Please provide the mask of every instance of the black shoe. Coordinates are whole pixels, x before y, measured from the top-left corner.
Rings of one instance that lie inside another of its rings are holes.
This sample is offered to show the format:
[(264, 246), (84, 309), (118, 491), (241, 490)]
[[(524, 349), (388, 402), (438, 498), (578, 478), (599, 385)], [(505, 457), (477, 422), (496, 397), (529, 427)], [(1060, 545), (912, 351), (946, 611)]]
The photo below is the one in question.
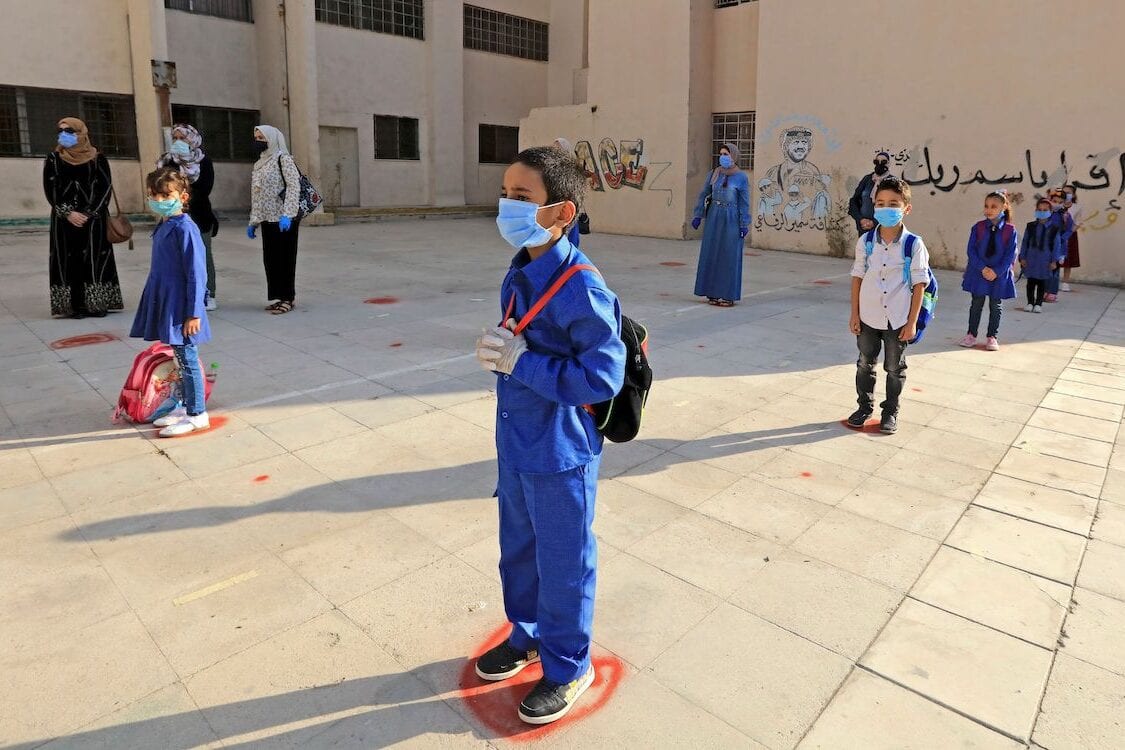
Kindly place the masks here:
[(565, 684), (559, 684), (543, 678), (521, 703), (518, 712), (521, 720), (530, 724), (547, 724), (562, 718), (572, 707), (594, 681), (594, 670), (591, 666), (585, 675), (572, 682)]
[(892, 413), (886, 413), (882, 415), (880, 426), (880, 433), (891, 435), (897, 432), (897, 416)]
[(85, 311), (77, 310), (71, 313), (69, 317), (72, 319), (83, 319), (87, 317), (87, 313)]
[(490, 681), (500, 681), (513, 676), (530, 664), (539, 661), (539, 656), (537, 650), (525, 651), (517, 650), (506, 640), (501, 644), (495, 647), (479, 657), (475, 667), (476, 674), (482, 679)]
[(862, 428), (870, 417), (872, 412), (861, 408), (854, 412), (846, 421), (849, 426), (857, 428)]
[(91, 311), (87, 313), (87, 317), (98, 318), (103, 318), (107, 316), (107, 311), (103, 310), (99, 311)]

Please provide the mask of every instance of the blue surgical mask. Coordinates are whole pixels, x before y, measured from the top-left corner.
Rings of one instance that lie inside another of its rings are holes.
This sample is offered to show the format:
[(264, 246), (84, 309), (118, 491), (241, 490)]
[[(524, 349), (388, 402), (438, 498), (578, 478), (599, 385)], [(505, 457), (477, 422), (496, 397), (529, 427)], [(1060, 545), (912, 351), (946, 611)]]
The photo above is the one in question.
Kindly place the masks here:
[(730, 169), (733, 165), (733, 160), (731, 156), (726, 154), (722, 154), (719, 158), (719, 163), (722, 168), (726, 169)]
[(162, 200), (148, 199), (148, 206), (151, 211), (164, 218), (168, 218), (182, 211), (183, 206), (180, 198), (171, 198)]
[(894, 227), (901, 223), (905, 215), (904, 209), (895, 207), (882, 207), (874, 209), (874, 218), (882, 227)]
[(1072, 193), (1068, 193), (1066, 194), (1065, 195), (1065, 200), (1068, 201), (1073, 201), (1074, 196)]
[(1038, 220), (1046, 220), (1050, 218), (1051, 214), (1050, 210), (1036, 210), (1034, 213), (1035, 218)]
[(192, 152), (192, 148), (187, 142), (180, 140), (176, 140), (172, 142), (170, 152), (181, 157), (186, 157), (190, 156)]
[(500, 198), (498, 205), (498, 216), (496, 220), (500, 236), (517, 250), (527, 247), (538, 247), (549, 243), (553, 238), (550, 231), (538, 224), (536, 217), (540, 210), (560, 205), (563, 201), (541, 206), (532, 202), (504, 198)]
[(57, 141), (60, 146), (67, 149), (75, 147), (78, 143), (78, 137), (76, 133), (59, 132)]

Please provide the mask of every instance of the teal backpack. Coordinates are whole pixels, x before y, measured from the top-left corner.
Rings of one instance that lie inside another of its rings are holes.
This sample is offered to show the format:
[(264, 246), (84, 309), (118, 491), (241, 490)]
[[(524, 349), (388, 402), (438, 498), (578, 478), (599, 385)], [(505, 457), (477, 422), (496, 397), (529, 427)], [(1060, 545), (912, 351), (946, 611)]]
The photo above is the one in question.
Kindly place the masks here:
[[(928, 325), (934, 316), (934, 312), (939, 296), (939, 286), (936, 278), (931, 269), (927, 269), (929, 279), (923, 295), (923, 300), (917, 323), (917, 334), (908, 344), (915, 344), (921, 341)], [(903, 273), (903, 282), (911, 288), (911, 267), (913, 248), (918, 236), (908, 232), (903, 245), (904, 262)], [(865, 247), (865, 272), (868, 268), (870, 257), (873, 251), (875, 236), (878, 227), (868, 231), (864, 237)]]

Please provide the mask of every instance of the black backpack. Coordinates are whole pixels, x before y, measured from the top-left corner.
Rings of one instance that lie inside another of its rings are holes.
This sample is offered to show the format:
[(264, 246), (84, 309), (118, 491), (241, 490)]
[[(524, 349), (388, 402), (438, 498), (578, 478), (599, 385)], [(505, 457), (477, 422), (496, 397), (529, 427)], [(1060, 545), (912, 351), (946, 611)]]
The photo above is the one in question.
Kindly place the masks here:
[[(622, 389), (610, 400), (584, 407), (594, 418), (597, 429), (606, 438), (615, 443), (627, 442), (635, 438), (639, 432), (643, 411), (652, 382), (652, 372), (648, 357), (648, 331), (643, 325), (623, 315), (622, 320), (622, 339), (626, 348), (625, 374)], [(513, 333), (519, 336), (571, 277), (584, 270), (600, 274), (596, 268), (587, 264), (579, 264), (568, 268), (543, 296), (539, 298), (518, 323)], [(509, 318), (514, 302), (514, 296), (504, 320)]]

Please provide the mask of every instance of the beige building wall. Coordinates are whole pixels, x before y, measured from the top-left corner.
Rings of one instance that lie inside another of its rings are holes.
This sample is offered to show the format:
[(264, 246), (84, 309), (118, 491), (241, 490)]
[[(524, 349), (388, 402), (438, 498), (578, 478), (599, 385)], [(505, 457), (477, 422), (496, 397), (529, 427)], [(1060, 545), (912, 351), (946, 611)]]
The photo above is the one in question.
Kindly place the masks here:
[[(1119, 31), (1125, 23), (1125, 4), (1078, 0), (1064, 6), (1008, 0), (972, 4), (971, 14), (951, 13), (945, 4), (867, 0), (827, 3), (810, 0), (762, 0), (758, 97), (757, 178), (776, 165), (807, 177), (801, 200), (814, 200), (825, 178), (831, 206), (822, 221), (807, 214), (796, 222), (770, 213), (759, 219), (752, 239), (762, 247), (851, 255), (857, 234), (845, 208), (856, 180), (869, 170), (874, 153), (884, 148), (896, 154), (896, 170), (917, 181), (909, 227), (923, 236), (937, 264), (962, 269), (969, 227), (980, 218), (984, 195), (1003, 186), (1021, 200), (1015, 212), (1020, 230), (1032, 217), (1034, 194), (1069, 177), (1092, 186), (1078, 192), (1088, 220), (1080, 236), (1082, 264), (1074, 278), (1117, 283), (1125, 281), (1125, 221), (1115, 223), (1124, 202), (1125, 102), (1113, 81), (1125, 62)], [(801, 165), (783, 158), (779, 140), (791, 126), (812, 132), (812, 149)], [(870, 34), (841, 33), (860, 19), (874, 19), (894, 33), (880, 34), (876, 45)], [(1067, 168), (1061, 170), (1060, 153), (1065, 151)]]

